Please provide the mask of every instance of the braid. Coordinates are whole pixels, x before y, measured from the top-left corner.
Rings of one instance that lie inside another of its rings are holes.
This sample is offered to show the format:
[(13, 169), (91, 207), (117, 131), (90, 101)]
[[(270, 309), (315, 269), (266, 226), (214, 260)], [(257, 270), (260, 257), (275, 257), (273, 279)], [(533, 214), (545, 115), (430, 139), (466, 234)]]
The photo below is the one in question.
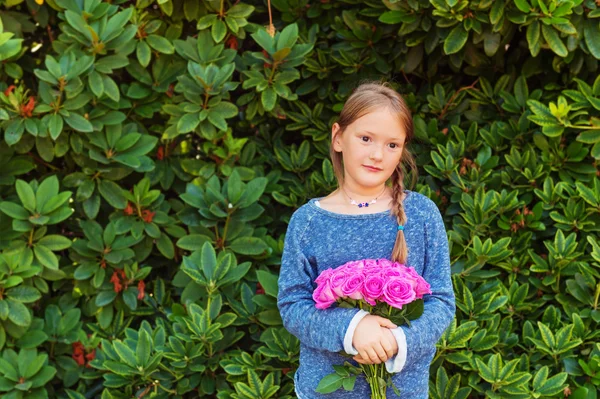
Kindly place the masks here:
[[(392, 175), (392, 214), (396, 216), (398, 224), (405, 226), (407, 219), (403, 204), (402, 198), (404, 191), (404, 170), (401, 163), (399, 163)], [(406, 264), (408, 256), (408, 250), (405, 237), (403, 230), (398, 230), (394, 247), (392, 253), (392, 260), (401, 263)]]

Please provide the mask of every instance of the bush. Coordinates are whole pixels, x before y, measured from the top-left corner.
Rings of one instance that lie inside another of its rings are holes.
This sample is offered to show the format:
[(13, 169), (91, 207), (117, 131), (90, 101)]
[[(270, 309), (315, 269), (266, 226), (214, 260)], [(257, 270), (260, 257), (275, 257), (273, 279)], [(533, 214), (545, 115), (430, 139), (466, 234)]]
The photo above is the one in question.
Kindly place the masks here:
[(278, 270), (286, 225), (293, 210), (310, 198), (328, 193), (336, 184), (328, 153), (330, 126), (358, 80), (385, 77), (404, 95), (414, 113), (416, 141), (412, 147), (422, 171), (417, 190), (433, 199), (444, 213), (448, 228), (458, 311), (455, 320), (440, 341), (431, 370), (431, 398), (549, 398), (567, 396), (578, 399), (596, 398), (600, 367), (600, 253), (599, 236), (600, 186), (598, 167), (600, 156), (600, 10), (593, 0), (529, 0), (289, 1), (143, 0), (0, 0), (0, 132), (0, 213), (0, 390), (5, 398), (106, 398), (147, 397), (293, 398), (293, 372), (298, 362), (299, 342), (282, 327), (276, 304)]

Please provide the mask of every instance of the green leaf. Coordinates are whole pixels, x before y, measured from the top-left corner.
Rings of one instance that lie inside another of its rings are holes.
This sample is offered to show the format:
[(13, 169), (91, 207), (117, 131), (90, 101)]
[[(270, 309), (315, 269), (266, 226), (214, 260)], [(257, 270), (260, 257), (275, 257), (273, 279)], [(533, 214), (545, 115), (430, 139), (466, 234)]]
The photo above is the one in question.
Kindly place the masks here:
[(12, 218), (20, 220), (26, 220), (30, 218), (30, 213), (26, 209), (19, 205), (14, 203), (5, 201), (5, 202), (0, 203), (0, 211), (1, 211)]
[(125, 209), (127, 205), (127, 201), (122, 192), (122, 189), (115, 183), (111, 181), (107, 180), (101, 180), (98, 186), (99, 191), (102, 196), (109, 204), (115, 208), (120, 209)]
[(342, 387), (344, 377), (337, 375), (337, 373), (333, 373), (328, 375), (321, 379), (316, 389), (316, 392), (323, 394), (331, 393), (337, 390)]
[(538, 21), (534, 20), (531, 24), (527, 26), (526, 35), (527, 40), (530, 51), (533, 57), (537, 56), (541, 49), (540, 40), (540, 25)]
[(49, 235), (45, 236), (38, 241), (38, 245), (39, 244), (43, 245), (53, 251), (57, 251), (66, 249), (71, 247), (72, 241), (66, 237), (59, 235)]
[(148, 43), (152, 48), (161, 53), (166, 54), (174, 54), (174, 47), (169, 40), (162, 36), (151, 34), (146, 39)]
[(262, 239), (255, 237), (241, 237), (234, 240), (229, 246), (231, 250), (239, 254), (248, 255), (260, 255), (267, 250), (268, 246)]
[(93, 132), (93, 127), (91, 123), (86, 119), (82, 116), (74, 112), (70, 112), (69, 116), (64, 116), (64, 120), (69, 126), (75, 130), (82, 132), (86, 132), (88, 133)]
[[(531, 12), (531, 7), (527, 0), (514, 0), (515, 4), (520, 11), (527, 14)], [(545, 0), (541, 0), (543, 1)]]
[(590, 52), (596, 59), (600, 59), (600, 32), (599, 23), (597, 20), (587, 19), (583, 19), (583, 27), (585, 42)]
[(53, 140), (55, 140), (59, 137), (62, 132), (63, 128), (63, 117), (57, 114), (52, 114), (48, 119), (48, 127), (50, 135)]
[(466, 43), (468, 36), (468, 32), (464, 29), (462, 23), (453, 28), (447, 37), (444, 43), (444, 52), (449, 55), (456, 53), (461, 50)]
[(36, 209), (36, 200), (34, 191), (28, 183), (22, 180), (18, 179), (16, 182), (16, 190), (20, 200), (24, 207), (29, 211), (33, 213)]
[(177, 124), (177, 131), (180, 133), (187, 133), (195, 130), (198, 125), (199, 125), (200, 121), (198, 113), (192, 113), (190, 114), (186, 114), (182, 116), (179, 120)]
[(223, 40), (227, 33), (227, 27), (224, 21), (219, 19), (219, 20), (215, 21), (211, 28), (211, 34), (215, 42), (218, 43), (222, 41)]
[(44, 180), (39, 186), (36, 192), (36, 211), (41, 212), (46, 202), (57, 195), (59, 191), (59, 186), (58, 179), (56, 175), (52, 175)]
[(292, 48), (296, 42), (298, 38), (298, 27), (296, 23), (292, 23), (294, 24), (287, 25), (279, 34), (276, 47), (276, 51), (280, 51), (286, 48)]
[(119, 356), (121, 360), (131, 367), (135, 368), (137, 363), (134, 352), (126, 345), (120, 340), (113, 341), (113, 346), (115, 350)]
[(151, 349), (152, 342), (150, 337), (145, 330), (140, 330), (140, 332), (138, 335), (138, 340), (136, 349), (136, 353), (137, 361), (138, 365), (145, 367), (150, 359)]
[(136, 54), (138, 61), (139, 62), (141, 66), (146, 67), (150, 64), (151, 58), (151, 50), (149, 45), (144, 41), (140, 41), (137, 45), (136, 50)]
[(67, 21), (71, 26), (85, 37), (91, 42), (93, 39), (88, 25), (81, 15), (77, 14), (70, 10), (65, 10), (65, 16)]
[(6, 293), (7, 297), (19, 302), (26, 303), (31, 303), (36, 301), (41, 298), (41, 294), (36, 288), (29, 286), (24, 286), (24, 285), (9, 289)]
[(27, 307), (20, 302), (15, 301), (7, 298), (6, 302), (8, 305), (8, 319), (18, 326), (24, 327), (28, 327), (31, 323), (31, 316)]
[(273, 88), (269, 87), (268, 88), (264, 90), (261, 94), (261, 102), (263, 106), (266, 111), (272, 111), (274, 108), (276, 104), (277, 100), (277, 95)]
[(278, 276), (263, 270), (258, 270), (257, 275), (258, 279), (261, 285), (264, 289), (266, 294), (271, 296), (277, 298), (278, 290)]
[(556, 342), (554, 336), (551, 331), (546, 325), (539, 321), (537, 323), (541, 333), (542, 339), (546, 345), (550, 348), (554, 348), (556, 346)]
[(547, 43), (554, 53), (564, 58), (568, 55), (568, 51), (566, 47), (560, 37), (557, 31), (552, 27), (542, 24), (541, 27), (543, 35)]
[(49, 268), (54, 270), (58, 270), (59, 266), (58, 258), (56, 256), (51, 250), (44, 246), (39, 244), (34, 247), (34, 253), (37, 260), (43, 265)]
[(96, 306), (101, 307), (111, 304), (113, 302), (117, 295), (117, 293), (113, 291), (102, 291), (96, 296), (95, 301)]

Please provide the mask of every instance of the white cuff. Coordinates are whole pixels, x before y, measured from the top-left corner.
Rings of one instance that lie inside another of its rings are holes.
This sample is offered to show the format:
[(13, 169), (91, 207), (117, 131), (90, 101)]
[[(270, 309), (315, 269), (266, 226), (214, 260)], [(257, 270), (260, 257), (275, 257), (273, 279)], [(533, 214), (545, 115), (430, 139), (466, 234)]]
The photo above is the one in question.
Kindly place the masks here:
[(359, 323), (365, 316), (370, 313), (361, 309), (353, 318), (350, 323), (344, 338), (344, 349), (347, 354), (352, 355), (357, 355), (358, 351), (354, 348), (352, 344), (353, 340), (354, 332)]
[(391, 330), (393, 334), (396, 339), (398, 347), (398, 353), (393, 357), (387, 360), (385, 363), (386, 368), (389, 373), (399, 373), (403, 368), (406, 362), (407, 352), (407, 346), (405, 333), (401, 327), (398, 327)]

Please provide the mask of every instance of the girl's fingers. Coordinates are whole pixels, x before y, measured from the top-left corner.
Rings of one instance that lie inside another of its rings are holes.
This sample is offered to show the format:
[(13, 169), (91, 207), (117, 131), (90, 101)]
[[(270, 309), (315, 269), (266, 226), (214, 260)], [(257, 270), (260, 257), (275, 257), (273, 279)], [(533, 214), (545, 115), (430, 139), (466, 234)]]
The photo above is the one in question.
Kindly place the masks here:
[(386, 353), (387, 357), (387, 359), (386, 360), (393, 357), (394, 356), (394, 352), (392, 343), (386, 338), (384, 338), (381, 343), (382, 346)]
[(359, 355), (356, 356), (359, 356), (364, 361), (369, 361), (369, 356), (366, 350), (361, 350), (363, 351), (359, 351)]
[(368, 348), (370, 349), (367, 349), (367, 357), (365, 357), (374, 363), (374, 364), (378, 364), (380, 362), (379, 357), (379, 356), (376, 351), (372, 348)]
[(388, 357), (386, 352), (381, 343), (378, 343), (374, 345), (374, 348), (377, 355), (377, 358), (378, 362), (376, 363), (384, 362), (386, 361)]

